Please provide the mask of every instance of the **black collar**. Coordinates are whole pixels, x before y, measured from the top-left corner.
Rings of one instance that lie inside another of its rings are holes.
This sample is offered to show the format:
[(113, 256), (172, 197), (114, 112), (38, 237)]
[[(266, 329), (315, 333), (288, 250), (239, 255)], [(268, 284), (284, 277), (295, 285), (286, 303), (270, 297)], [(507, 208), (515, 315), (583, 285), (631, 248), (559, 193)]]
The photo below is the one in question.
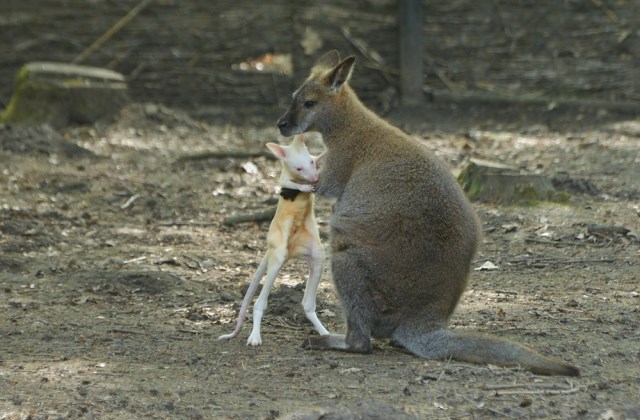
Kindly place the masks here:
[(297, 196), (297, 195), (302, 192), (300, 190), (283, 187), (281, 190), (280, 195), (283, 199), (287, 200), (294, 201)]

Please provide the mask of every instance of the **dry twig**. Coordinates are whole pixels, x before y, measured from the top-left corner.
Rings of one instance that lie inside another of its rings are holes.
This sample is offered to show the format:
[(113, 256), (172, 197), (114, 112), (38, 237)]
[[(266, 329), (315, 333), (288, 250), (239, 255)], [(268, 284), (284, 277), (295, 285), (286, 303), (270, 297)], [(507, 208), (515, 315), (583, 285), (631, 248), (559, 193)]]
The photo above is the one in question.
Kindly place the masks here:
[(177, 160), (179, 162), (194, 161), (210, 159), (239, 158), (238, 159), (261, 157), (276, 160), (272, 153), (265, 151), (251, 151), (233, 150), (231, 151), (217, 151), (205, 152), (196, 154), (180, 156)]
[(340, 28), (345, 38), (364, 56), (369, 60), (370, 64), (368, 67), (378, 70), (387, 82), (392, 83), (393, 81), (390, 75), (390, 71), (386, 67), (382, 56), (365, 42), (363, 40), (352, 35), (349, 29), (342, 25)]
[(618, 23), (619, 21), (618, 17), (613, 10), (612, 10), (601, 0), (591, 0), (593, 4), (600, 8), (611, 21), (615, 23)]
[(158, 188), (155, 184), (144, 181), (139, 181), (124, 177), (117, 176), (106, 173), (90, 174), (86, 173), (74, 172), (56, 172), (52, 174), (54, 175), (72, 177), (94, 179), (106, 179), (113, 180), (121, 182), (139, 184), (147, 187), (151, 187)]
[(249, 222), (264, 222), (271, 221), (275, 215), (276, 207), (272, 207), (265, 210), (255, 213), (239, 215), (231, 216), (227, 217), (223, 219), (223, 225), (228, 226), (233, 226), (237, 224)]
[(77, 57), (72, 62), (72, 64), (79, 64), (87, 58), (99, 48), (132, 20), (145, 8), (154, 0), (143, 0), (133, 8), (122, 18), (108, 30), (97, 40), (87, 48)]
[(496, 395), (518, 395), (522, 394), (527, 395), (550, 395), (571, 394), (576, 393), (582, 389), (581, 387), (577, 387), (572, 383), (568, 383), (569, 387), (560, 387), (554, 384), (487, 384), (482, 388), (489, 391), (494, 391)]

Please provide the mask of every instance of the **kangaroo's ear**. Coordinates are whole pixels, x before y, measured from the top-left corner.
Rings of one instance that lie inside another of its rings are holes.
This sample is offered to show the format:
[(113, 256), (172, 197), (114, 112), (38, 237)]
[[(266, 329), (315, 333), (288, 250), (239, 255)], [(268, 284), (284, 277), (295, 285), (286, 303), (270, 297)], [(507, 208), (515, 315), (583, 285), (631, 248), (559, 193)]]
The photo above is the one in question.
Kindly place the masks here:
[(267, 143), (266, 145), (271, 151), (274, 155), (280, 159), (284, 159), (287, 155), (286, 149), (282, 146), (274, 143)]
[(355, 57), (351, 56), (342, 61), (331, 70), (327, 75), (325, 79), (326, 84), (335, 92), (338, 92), (344, 84), (348, 82), (352, 74)]
[(303, 147), (305, 146), (304, 142), (304, 138), (303, 134), (299, 134), (295, 135), (291, 144), (291, 146), (298, 147)]
[(317, 69), (330, 69), (336, 66), (340, 62), (340, 58), (339, 54), (337, 50), (331, 50), (320, 57), (316, 62), (313, 67)]

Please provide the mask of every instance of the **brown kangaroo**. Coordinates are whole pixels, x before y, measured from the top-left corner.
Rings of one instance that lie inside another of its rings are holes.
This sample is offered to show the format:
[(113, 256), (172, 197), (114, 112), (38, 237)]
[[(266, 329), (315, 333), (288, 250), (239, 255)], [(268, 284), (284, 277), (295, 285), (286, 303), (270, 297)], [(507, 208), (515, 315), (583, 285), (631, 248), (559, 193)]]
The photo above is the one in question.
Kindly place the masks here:
[(346, 316), (347, 335), (309, 336), (304, 347), (314, 349), (331, 349), (371, 353), (371, 337), (388, 338), (418, 356), (430, 359), (447, 359), (522, 368), (537, 374), (579, 376), (579, 369), (562, 361), (543, 356), (525, 347), (497, 338), (447, 329), (447, 324), (466, 286), (480, 236), (478, 218), (447, 167), (412, 138), (376, 115), (362, 104), (348, 84), (356, 58), (349, 57), (341, 61), (338, 52), (332, 51), (321, 57), (311, 70), (309, 78), (293, 93), (293, 103), (277, 124), (284, 137), (312, 130), (322, 133), (326, 148), (322, 161), (317, 194), (336, 199), (330, 223), (330, 262), (333, 279)]

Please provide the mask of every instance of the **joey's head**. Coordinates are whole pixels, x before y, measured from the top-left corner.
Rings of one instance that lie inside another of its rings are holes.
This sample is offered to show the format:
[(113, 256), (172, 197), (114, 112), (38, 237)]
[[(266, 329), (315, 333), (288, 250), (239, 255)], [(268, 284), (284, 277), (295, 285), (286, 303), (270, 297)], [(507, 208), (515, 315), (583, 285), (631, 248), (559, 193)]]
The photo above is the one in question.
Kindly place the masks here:
[(316, 165), (316, 158), (310, 154), (304, 142), (303, 135), (300, 134), (295, 136), (291, 144), (288, 146), (279, 145), (274, 143), (268, 143), (267, 146), (271, 151), (282, 163), (283, 171), (281, 177), (287, 179), (294, 181), (304, 181), (307, 183), (316, 183), (318, 180), (318, 171)]
[(338, 102), (352, 73), (355, 57), (351, 56), (341, 61), (338, 52), (334, 50), (327, 53), (320, 58), (313, 67), (307, 80), (293, 94), (292, 104), (284, 115), (278, 120), (277, 124), (282, 135), (288, 136), (309, 131), (317, 131), (324, 133), (328, 130), (334, 114), (341, 112)]

